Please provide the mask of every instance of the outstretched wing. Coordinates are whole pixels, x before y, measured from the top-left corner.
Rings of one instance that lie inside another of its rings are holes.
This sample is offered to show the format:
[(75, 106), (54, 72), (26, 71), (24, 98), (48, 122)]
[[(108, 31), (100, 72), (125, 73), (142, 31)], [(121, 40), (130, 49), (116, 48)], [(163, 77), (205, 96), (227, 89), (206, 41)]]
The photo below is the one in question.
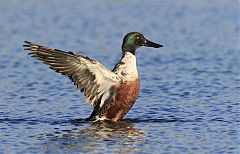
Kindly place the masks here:
[(29, 50), (29, 54), (37, 59), (50, 66), (50, 68), (60, 73), (69, 77), (74, 83), (77, 87), (79, 89), (84, 93), (87, 99), (87, 102), (94, 106), (101, 98), (104, 94), (107, 95), (110, 88), (114, 86), (118, 86), (121, 80), (118, 75), (110, 71), (97, 61), (81, 55), (77, 55), (72, 52), (67, 52), (56, 49), (54, 49), (39, 45), (26, 41), (25, 40), (24, 50)]

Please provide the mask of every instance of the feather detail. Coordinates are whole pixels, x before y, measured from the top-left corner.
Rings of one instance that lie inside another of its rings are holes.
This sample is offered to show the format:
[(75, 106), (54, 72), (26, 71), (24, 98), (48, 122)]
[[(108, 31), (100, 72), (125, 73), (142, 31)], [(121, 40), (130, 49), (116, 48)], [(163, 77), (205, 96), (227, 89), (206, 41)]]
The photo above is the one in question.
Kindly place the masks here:
[(62, 74), (68, 76), (72, 80), (79, 90), (83, 91), (86, 97), (87, 102), (92, 106), (96, 106), (96, 103), (100, 101), (100, 100), (103, 95), (107, 96), (108, 91), (111, 87), (115, 87), (120, 85), (121, 81), (120, 77), (106, 68), (101, 64), (97, 61), (81, 55), (77, 55), (72, 52), (66, 52), (61, 50), (55, 49), (50, 48), (29, 42), (25, 40), (24, 50), (28, 50), (29, 54), (33, 57), (41, 61), (45, 64), (49, 65), (50, 68)]

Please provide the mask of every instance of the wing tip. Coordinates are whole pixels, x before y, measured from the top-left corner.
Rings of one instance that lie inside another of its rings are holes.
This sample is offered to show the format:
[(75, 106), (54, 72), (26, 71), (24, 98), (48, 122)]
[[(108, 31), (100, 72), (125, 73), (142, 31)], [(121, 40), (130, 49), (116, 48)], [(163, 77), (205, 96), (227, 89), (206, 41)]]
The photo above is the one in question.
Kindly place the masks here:
[(22, 46), (24, 50), (33, 51), (34, 52), (38, 50), (38, 48), (42, 47), (41, 46), (36, 44), (29, 41), (23, 41), (27, 44), (23, 44)]
[(31, 44), (31, 42), (29, 41), (23, 41), (27, 44)]
[(31, 49), (32, 43), (29, 41), (23, 41), (27, 44), (23, 44), (22, 46), (24, 49), (25, 50), (31, 50), (32, 48)]
[(21, 46), (25, 47), (30, 47), (33, 43), (29, 41), (24, 41), (24, 43), (27, 43)]

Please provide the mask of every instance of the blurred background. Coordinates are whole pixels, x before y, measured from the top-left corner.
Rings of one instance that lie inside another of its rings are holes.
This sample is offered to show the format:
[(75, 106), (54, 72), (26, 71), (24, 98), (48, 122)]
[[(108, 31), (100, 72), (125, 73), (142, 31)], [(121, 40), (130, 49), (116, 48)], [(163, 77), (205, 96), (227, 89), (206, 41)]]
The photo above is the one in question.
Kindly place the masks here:
[[(1, 0), (0, 5), (0, 153), (81, 153), (85, 152), (94, 153), (239, 153), (240, 149), (239, 125), (240, 109), (239, 98), (240, 82), (239, 70), (240, 36), (240, 5), (238, 0), (193, 0), (189, 1), (167, 0), (152, 0), (114, 1), (106, 0), (100, 1), (54, 0), (50, 1), (22, 0)], [(88, 123), (83, 120), (90, 115), (92, 108), (85, 103), (85, 97), (78, 91), (68, 78), (54, 72), (44, 65), (27, 55), (22, 46), (25, 40), (55, 48), (82, 54), (97, 60), (109, 69), (113, 68), (121, 56), (121, 45), (124, 35), (131, 31), (139, 31), (147, 38), (153, 41), (165, 45), (162, 49), (144, 48), (138, 49), (137, 54), (138, 71), (141, 82), (141, 93), (134, 107), (125, 117), (124, 121), (116, 124), (108, 123)]]

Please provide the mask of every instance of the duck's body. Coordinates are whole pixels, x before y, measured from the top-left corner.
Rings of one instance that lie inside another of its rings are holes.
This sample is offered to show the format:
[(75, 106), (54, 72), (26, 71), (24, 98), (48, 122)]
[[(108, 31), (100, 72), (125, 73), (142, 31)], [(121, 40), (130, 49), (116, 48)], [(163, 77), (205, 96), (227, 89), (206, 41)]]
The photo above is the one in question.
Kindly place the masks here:
[(31, 43), (26, 41), (25, 50), (30, 50), (31, 52), (29, 54), (48, 65), (53, 69), (60, 73), (69, 77), (85, 95), (88, 101), (94, 108), (92, 113), (87, 120), (106, 120), (117, 121), (125, 116), (132, 107), (136, 100), (139, 94), (140, 88), (140, 82), (138, 76), (135, 52), (137, 48), (143, 45), (158, 48), (163, 46), (147, 40), (140, 33), (136, 32), (132, 32), (127, 34), (124, 38), (122, 47), (122, 51), (123, 55), (119, 62), (112, 71), (110, 71), (97, 61), (81, 55), (77, 55), (71, 52), (65, 52), (57, 49), (53, 49), (39, 45)]
[[(102, 120), (105, 119), (113, 121), (116, 121), (123, 118), (128, 112), (132, 107), (136, 100), (139, 94), (140, 88), (140, 82), (138, 78), (138, 75), (136, 63), (136, 58), (133, 54), (128, 52), (124, 54), (120, 61), (115, 67), (113, 70), (114, 73), (118, 75), (121, 79), (121, 83), (120, 84), (113, 87), (110, 91), (110, 97), (114, 97), (110, 99), (108, 97), (100, 99), (102, 100), (100, 101), (105, 103), (99, 103), (99, 106), (96, 106), (93, 112), (89, 118), (87, 119), (90, 120), (95, 120), (99, 118)], [(99, 115), (99, 112), (103, 112), (101, 113)], [(107, 100), (106, 102), (104, 101)]]

